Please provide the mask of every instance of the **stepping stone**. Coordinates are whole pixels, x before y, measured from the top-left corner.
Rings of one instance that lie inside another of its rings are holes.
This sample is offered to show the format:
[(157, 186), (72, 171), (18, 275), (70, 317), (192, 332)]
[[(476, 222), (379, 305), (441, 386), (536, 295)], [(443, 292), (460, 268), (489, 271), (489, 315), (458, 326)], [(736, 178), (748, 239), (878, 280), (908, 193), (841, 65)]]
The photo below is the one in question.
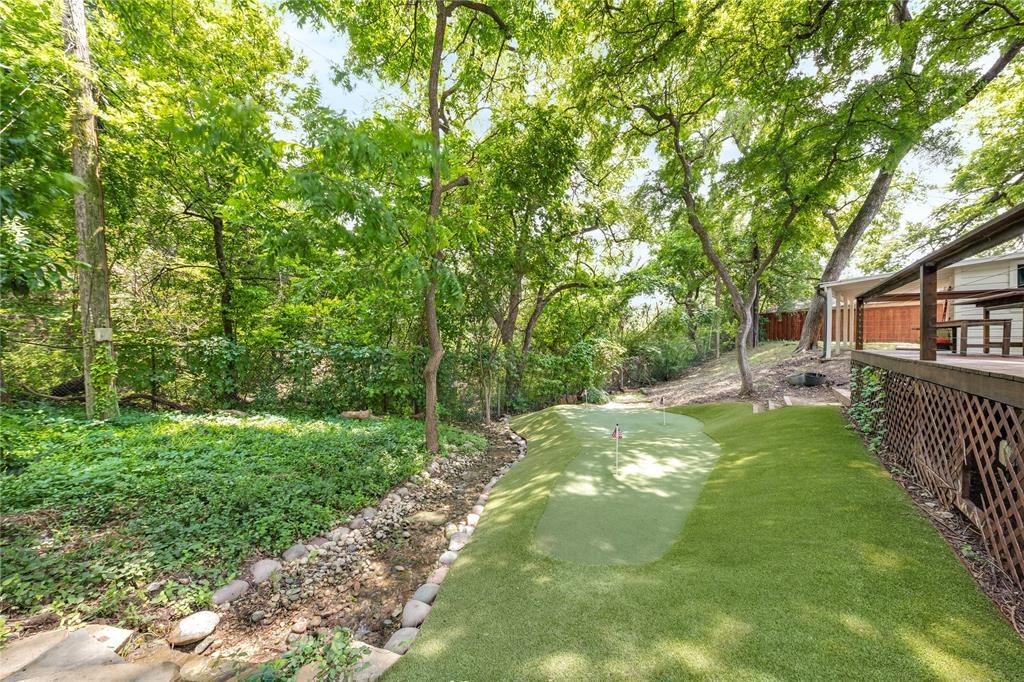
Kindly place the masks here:
[(282, 564), (276, 560), (272, 559), (262, 559), (254, 564), (252, 568), (252, 580), (253, 584), (258, 585), (270, 579), (274, 573), (278, 571), (282, 568)]
[(69, 632), (65, 630), (38, 635), (14, 643), (4, 650), (0, 666), (5, 682), (35, 678), (49, 679), (52, 673), (65, 669), (86, 666), (104, 667), (125, 663), (109, 646), (95, 639), (84, 629)]
[(443, 566), (449, 566), (453, 564), (458, 557), (458, 553), (454, 551), (448, 550), (441, 555), (439, 559), (439, 563)]
[(243, 595), (249, 590), (250, 586), (247, 581), (236, 579), (215, 591), (210, 600), (216, 605), (233, 601)]
[(397, 654), (404, 654), (408, 651), (419, 632), (418, 628), (409, 627), (400, 629), (392, 635), (384, 646), (384, 649), (391, 651)]
[(468, 533), (460, 531), (453, 534), (449, 541), (449, 550), (456, 552), (464, 548), (471, 538)]
[(197, 642), (210, 635), (216, 628), (220, 620), (220, 615), (211, 611), (201, 611), (192, 614), (181, 620), (174, 628), (166, 640), (173, 646), (182, 646)]
[(422, 624), (431, 610), (431, 606), (423, 602), (413, 599), (406, 603), (402, 615), (402, 627), (417, 627)]
[[(175, 682), (182, 679), (177, 665), (168, 662), (153, 664), (124, 663), (113, 665), (98, 665), (78, 666), (61, 669), (42, 669), (39, 676), (16, 678), (22, 682)], [(8, 678), (13, 682), (14, 678)]]
[(85, 626), (84, 630), (89, 633), (92, 637), (115, 653), (119, 653), (134, 633), (135, 631), (107, 625), (91, 624)]
[(296, 543), (290, 547), (282, 554), (282, 558), (287, 562), (294, 562), (308, 555), (309, 552), (305, 545), (301, 543)]
[(357, 672), (353, 673), (352, 682), (375, 682), (383, 673), (402, 657), (398, 654), (387, 650), (374, 647), (354, 639), (352, 646), (355, 650), (364, 649), (369, 650), (362, 654), (354, 667)]
[(437, 511), (420, 511), (408, 517), (408, 522), (413, 525), (430, 526), (440, 526), (445, 524), (446, 516), (444, 513)]
[(430, 584), (441, 585), (447, 575), (449, 570), (449, 566), (439, 566), (427, 578), (426, 582)]
[(420, 586), (413, 595), (413, 599), (428, 604), (432, 604), (439, 590), (440, 585), (431, 583), (428, 582)]

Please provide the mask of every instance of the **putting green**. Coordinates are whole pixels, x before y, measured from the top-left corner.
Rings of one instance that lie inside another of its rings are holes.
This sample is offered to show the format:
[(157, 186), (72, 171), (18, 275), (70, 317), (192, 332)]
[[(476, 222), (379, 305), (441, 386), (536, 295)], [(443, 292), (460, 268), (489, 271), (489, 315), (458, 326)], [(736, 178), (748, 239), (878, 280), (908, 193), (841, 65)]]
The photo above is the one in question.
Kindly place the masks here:
[[(718, 457), (719, 445), (702, 431), (702, 423), (690, 417), (670, 413), (665, 415), (648, 407), (627, 407), (620, 404), (607, 407), (555, 407), (559, 417), (570, 427), (578, 453), (562, 473), (551, 494), (535, 533), (538, 548), (553, 557), (582, 564), (637, 564), (656, 560), (670, 548), (680, 531)], [(618, 469), (616, 473), (616, 444), (611, 434), (617, 422), (624, 435), (618, 445)]]

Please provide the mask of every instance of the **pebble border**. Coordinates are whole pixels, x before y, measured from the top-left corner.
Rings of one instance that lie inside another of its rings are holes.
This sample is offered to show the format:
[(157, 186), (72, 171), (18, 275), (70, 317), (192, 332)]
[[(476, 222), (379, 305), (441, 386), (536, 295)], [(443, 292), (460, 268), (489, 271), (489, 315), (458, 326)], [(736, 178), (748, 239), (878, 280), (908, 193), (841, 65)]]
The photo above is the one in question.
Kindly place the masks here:
[[(513, 466), (527, 456), (527, 440), (511, 429), (508, 418), (504, 417), (501, 422), (505, 437), (515, 448), (515, 459), (503, 465), (484, 487), (483, 491), (462, 523), (450, 523), (444, 528), (448, 544), (445, 550), (438, 558), (437, 567), (404, 606), (401, 615), (401, 628), (392, 635), (382, 650), (354, 640), (353, 646), (366, 647), (370, 650), (369, 658), (386, 659), (384, 670), (410, 649), (422, 624), (428, 617), (437, 594), (450, 566), (454, 564), (462, 550), (468, 545), (481, 517), (493, 487)], [(313, 537), (308, 543), (297, 543), (285, 550), (280, 558), (263, 559), (252, 565), (249, 580), (236, 579), (220, 587), (212, 596), (212, 602), (222, 610), (248, 592), (251, 587), (267, 581), (286, 564), (300, 562), (309, 555), (311, 549), (330, 541), (339, 540), (341, 535), (366, 526), (366, 522), (374, 517), (377, 511), (376, 507), (368, 507), (356, 513), (351, 521), (322, 536)], [(436, 458), (426, 468), (427, 473), (437, 473), (442, 458)], [(397, 497), (401, 501), (401, 495), (391, 493), (383, 499)]]

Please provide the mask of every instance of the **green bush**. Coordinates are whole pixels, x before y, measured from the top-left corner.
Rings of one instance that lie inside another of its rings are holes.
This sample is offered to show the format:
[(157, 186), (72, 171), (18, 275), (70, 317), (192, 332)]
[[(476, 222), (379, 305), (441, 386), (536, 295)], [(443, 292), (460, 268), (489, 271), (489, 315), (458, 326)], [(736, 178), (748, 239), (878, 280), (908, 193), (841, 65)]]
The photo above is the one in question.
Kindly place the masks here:
[[(427, 461), (422, 423), (407, 419), (352, 420), (258, 415), (246, 417), (129, 413), (108, 423), (86, 421), (75, 411), (33, 407), (6, 408), (0, 418), (0, 446), (4, 451), (2, 483), (5, 512), (0, 547), (3, 577), (0, 581), (0, 606), (24, 612), (52, 602), (57, 609), (76, 609), (108, 591), (140, 586), (160, 575), (190, 576), (192, 587), (166, 596), (202, 600), (208, 588), (227, 578), (254, 551), (278, 553), (297, 540), (329, 529), (348, 513), (375, 500), (400, 481), (421, 469)], [(446, 449), (479, 450), (486, 444), (482, 438), (448, 427), (441, 432)], [(106, 611), (117, 612), (117, 605), (106, 604)]]

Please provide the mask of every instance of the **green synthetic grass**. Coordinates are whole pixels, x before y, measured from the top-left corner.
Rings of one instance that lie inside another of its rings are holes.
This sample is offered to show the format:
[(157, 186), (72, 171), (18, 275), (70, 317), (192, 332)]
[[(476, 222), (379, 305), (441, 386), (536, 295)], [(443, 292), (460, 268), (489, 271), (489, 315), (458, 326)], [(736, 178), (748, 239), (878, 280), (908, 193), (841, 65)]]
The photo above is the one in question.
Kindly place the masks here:
[(452, 570), (414, 647), (387, 675), (387, 680), (698, 679), (758, 680), (905, 679), (1019, 679), (1024, 668), (1024, 647), (927, 521), (868, 454), (837, 411), (820, 407), (794, 407), (753, 415), (748, 405), (709, 405), (678, 410), (705, 422), (705, 431), (720, 443), (722, 453), (676, 543), (662, 559), (637, 566), (583, 566), (550, 558), (536, 547), (534, 533), (561, 473), (575, 456), (573, 431), (557, 410), (549, 410), (519, 419), (515, 425), (530, 441), (529, 456), (509, 472), (492, 494), (478, 531)]
[[(690, 417), (642, 408), (609, 409), (595, 406), (580, 408), (566, 406), (554, 408), (572, 429), (576, 454), (555, 485), (536, 532), (537, 546), (552, 557), (584, 564), (637, 564), (658, 559), (673, 544), (719, 454), (718, 444), (704, 433), (700, 422)], [(619, 442), (618, 473), (616, 469), (616, 441), (610, 435), (617, 423), (625, 434)]]

